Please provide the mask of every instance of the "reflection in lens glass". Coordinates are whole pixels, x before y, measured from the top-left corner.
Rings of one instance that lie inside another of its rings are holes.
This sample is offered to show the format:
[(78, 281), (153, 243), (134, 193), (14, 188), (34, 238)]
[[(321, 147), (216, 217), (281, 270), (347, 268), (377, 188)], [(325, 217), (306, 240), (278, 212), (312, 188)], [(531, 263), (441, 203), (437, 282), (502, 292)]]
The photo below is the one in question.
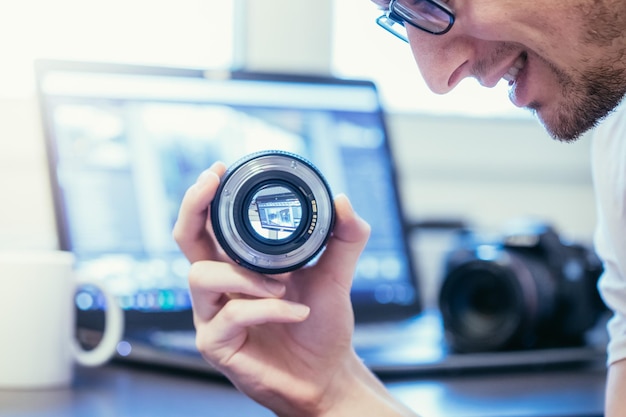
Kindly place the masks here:
[(407, 4), (400, 2), (395, 3), (395, 10), (404, 20), (434, 33), (439, 33), (444, 31), (450, 25), (450, 18), (447, 13), (433, 3), (426, 1), (422, 1), (414, 2), (412, 1)]
[(276, 240), (284, 239), (290, 237), (300, 224), (302, 217), (302, 204), (296, 193), (284, 186), (273, 185), (269, 185), (258, 191), (252, 198), (248, 211), (248, 219), (252, 227), (259, 236), (265, 239)]

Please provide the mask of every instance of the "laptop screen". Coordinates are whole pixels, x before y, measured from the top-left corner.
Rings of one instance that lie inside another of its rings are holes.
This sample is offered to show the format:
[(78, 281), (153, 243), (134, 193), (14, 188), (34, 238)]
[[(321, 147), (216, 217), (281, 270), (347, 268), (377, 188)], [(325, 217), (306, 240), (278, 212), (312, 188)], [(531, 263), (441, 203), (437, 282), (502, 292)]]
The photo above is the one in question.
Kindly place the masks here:
[[(372, 226), (371, 237), (359, 261), (354, 280), (352, 295), (357, 320), (400, 318), (419, 313), (419, 296), (408, 246), (384, 119), (374, 83), (356, 80), (247, 72), (208, 72), (197, 69), (170, 68), (52, 61), (40, 61), (36, 65), (41, 107), (46, 136), (61, 248), (75, 253), (78, 273), (96, 276), (118, 297), (121, 306), (129, 313), (146, 317), (154, 313), (189, 312), (190, 306), (187, 282), (188, 264), (170, 235), (185, 191), (207, 167), (219, 159), (228, 165), (249, 153), (271, 149), (284, 150), (301, 155), (313, 162), (326, 178), (334, 194), (346, 193), (359, 214)], [(87, 289), (76, 296), (79, 313), (102, 308), (101, 296)]]

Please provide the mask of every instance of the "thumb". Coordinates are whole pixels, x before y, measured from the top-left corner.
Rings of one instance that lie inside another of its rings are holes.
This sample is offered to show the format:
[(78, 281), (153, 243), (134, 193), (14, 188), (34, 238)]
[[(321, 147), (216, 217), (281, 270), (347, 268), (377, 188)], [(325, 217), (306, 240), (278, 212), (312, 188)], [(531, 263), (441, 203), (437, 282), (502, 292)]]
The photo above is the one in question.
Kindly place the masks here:
[(335, 275), (342, 276), (346, 275), (352, 278), (359, 257), (368, 240), (370, 233), (370, 228), (369, 224), (359, 217), (353, 209), (348, 199), (345, 195), (341, 194), (336, 197), (334, 202), (336, 214), (335, 223), (332, 235), (328, 242), (325, 250), (317, 263), (317, 268), (330, 275)]

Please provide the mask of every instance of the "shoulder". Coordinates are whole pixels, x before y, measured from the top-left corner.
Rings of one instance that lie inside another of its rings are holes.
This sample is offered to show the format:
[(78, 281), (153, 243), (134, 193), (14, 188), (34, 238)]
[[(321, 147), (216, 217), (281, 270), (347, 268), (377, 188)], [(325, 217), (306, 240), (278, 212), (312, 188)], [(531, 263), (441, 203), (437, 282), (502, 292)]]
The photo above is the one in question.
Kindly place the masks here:
[(626, 98), (620, 105), (599, 124), (593, 132), (592, 143), (592, 159), (594, 175), (598, 176), (603, 173), (614, 179), (617, 173), (622, 172), (621, 168), (626, 166)]

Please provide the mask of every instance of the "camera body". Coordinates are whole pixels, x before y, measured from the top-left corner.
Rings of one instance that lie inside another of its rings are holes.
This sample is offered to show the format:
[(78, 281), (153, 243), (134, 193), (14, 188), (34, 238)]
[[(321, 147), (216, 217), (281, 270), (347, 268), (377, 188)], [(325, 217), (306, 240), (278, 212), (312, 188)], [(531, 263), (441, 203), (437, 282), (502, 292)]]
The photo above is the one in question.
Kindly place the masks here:
[(439, 294), (439, 304), (447, 341), (453, 350), (459, 352), (473, 352), (575, 346), (584, 344), (585, 334), (597, 321), (604, 307), (597, 289), (597, 281), (602, 271), (602, 265), (595, 253), (582, 245), (562, 242), (559, 236), (551, 226), (540, 222), (523, 222), (496, 239), (480, 239), (476, 234), (469, 232), (462, 233), (457, 244), (445, 258), (443, 282)]

